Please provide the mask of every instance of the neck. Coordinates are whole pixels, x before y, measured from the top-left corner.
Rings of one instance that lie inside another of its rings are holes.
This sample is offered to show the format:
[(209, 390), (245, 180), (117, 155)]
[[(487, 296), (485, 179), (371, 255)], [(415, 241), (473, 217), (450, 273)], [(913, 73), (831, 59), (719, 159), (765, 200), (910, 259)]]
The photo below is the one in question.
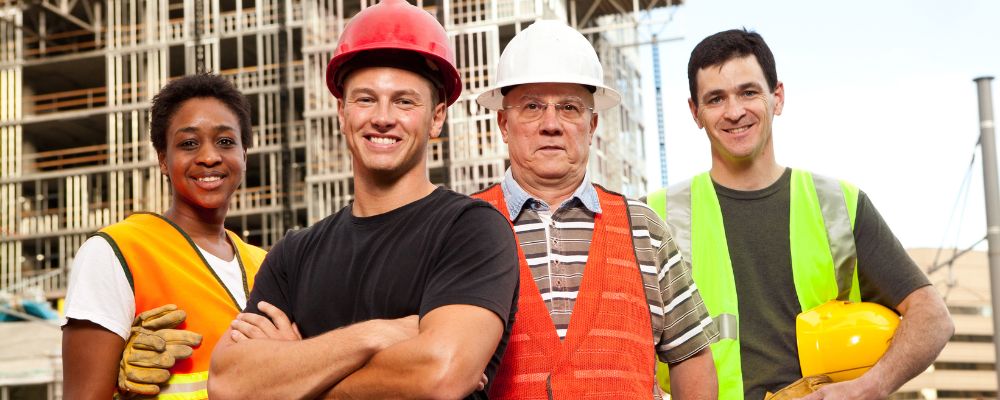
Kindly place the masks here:
[(786, 168), (778, 164), (773, 157), (762, 157), (747, 162), (724, 160), (714, 156), (710, 175), (715, 182), (725, 187), (732, 189), (746, 191), (759, 190), (770, 186), (780, 178)]
[(226, 237), (224, 224), (225, 216), (228, 210), (228, 205), (217, 209), (199, 209), (188, 207), (179, 207), (175, 198), (174, 204), (162, 215), (178, 226), (189, 236), (197, 242), (222, 240), (225, 241)]
[(352, 214), (357, 217), (367, 217), (382, 214), (393, 210), (423, 198), (435, 190), (436, 186), (431, 182), (426, 174), (426, 169), (421, 164), (420, 168), (413, 168), (402, 176), (385, 178), (376, 177), (369, 174), (360, 173), (355, 165), (354, 186), (355, 190)]
[(540, 199), (551, 207), (557, 207), (565, 201), (570, 198), (583, 181), (586, 172), (583, 170), (572, 172), (562, 177), (554, 179), (548, 179), (530, 174), (526, 173), (520, 173), (516, 169), (512, 169), (512, 173), (515, 181), (528, 193), (533, 197)]

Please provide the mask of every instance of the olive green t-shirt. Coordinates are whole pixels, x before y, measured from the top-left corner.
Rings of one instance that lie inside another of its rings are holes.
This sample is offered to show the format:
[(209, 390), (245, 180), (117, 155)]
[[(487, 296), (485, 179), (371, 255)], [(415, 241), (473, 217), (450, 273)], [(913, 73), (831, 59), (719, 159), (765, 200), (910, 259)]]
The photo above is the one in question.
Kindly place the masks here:
[[(780, 179), (768, 188), (754, 191), (737, 191), (715, 184), (724, 220), (724, 225), (736, 283), (740, 319), (739, 330), (745, 399), (762, 399), (766, 391), (774, 392), (800, 378), (795, 332), (795, 318), (801, 311), (793, 281), (789, 237), (790, 182), (791, 170), (787, 169)], [(925, 275), (908, 255), (863, 191), (859, 194), (855, 231), (855, 238), (858, 255), (858, 271), (862, 300), (881, 304), (893, 309), (911, 292), (930, 283)]]

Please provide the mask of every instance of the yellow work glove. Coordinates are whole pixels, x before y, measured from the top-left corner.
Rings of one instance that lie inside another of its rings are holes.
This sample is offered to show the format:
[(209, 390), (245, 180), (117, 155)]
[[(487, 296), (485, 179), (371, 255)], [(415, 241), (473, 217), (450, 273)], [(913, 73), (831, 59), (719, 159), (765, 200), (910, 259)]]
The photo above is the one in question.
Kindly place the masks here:
[(767, 393), (764, 400), (788, 400), (801, 398), (818, 390), (823, 386), (833, 382), (827, 375), (814, 375), (812, 376), (804, 377), (790, 384), (784, 388), (773, 394)]
[(118, 382), (119, 391), (123, 394), (154, 395), (159, 393), (161, 384), (166, 383), (171, 375), (169, 370), (177, 360), (188, 358), (193, 352), (193, 347), (201, 344), (202, 336), (197, 333), (184, 330), (172, 329), (184, 321), (187, 314), (172, 303), (140, 313), (134, 320), (120, 363)]

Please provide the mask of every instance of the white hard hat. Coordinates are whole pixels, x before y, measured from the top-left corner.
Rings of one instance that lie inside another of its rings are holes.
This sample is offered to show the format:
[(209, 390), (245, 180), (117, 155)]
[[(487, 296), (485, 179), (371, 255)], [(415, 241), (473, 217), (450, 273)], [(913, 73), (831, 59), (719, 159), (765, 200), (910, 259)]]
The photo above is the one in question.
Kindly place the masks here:
[(515, 36), (506, 47), (500, 57), (495, 86), (477, 97), (478, 104), (492, 110), (502, 110), (502, 88), (531, 83), (575, 83), (594, 87), (594, 108), (596, 113), (617, 106), (622, 98), (618, 92), (604, 84), (603, 68), (592, 45), (582, 34), (559, 20), (539, 20)]

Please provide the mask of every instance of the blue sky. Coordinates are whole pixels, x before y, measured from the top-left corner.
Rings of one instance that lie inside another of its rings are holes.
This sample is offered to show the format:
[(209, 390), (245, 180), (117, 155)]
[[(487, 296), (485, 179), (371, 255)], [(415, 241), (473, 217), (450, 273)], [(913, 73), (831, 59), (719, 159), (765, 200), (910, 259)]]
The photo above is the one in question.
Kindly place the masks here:
[[(888, 0), (823, 2), (780, 0), (692, 0), (670, 11), (656, 11), (653, 19), (671, 18), (669, 25), (642, 27), (641, 32), (657, 31), (661, 37), (679, 37), (682, 40), (660, 43), (669, 183), (679, 182), (710, 167), (709, 143), (703, 131), (698, 130), (687, 109), (688, 92), (686, 66), (691, 49), (704, 37), (722, 30), (745, 26), (762, 34), (775, 54), (779, 80), (784, 83), (786, 98), (783, 115), (776, 117), (773, 131), (778, 163), (852, 181), (867, 193), (905, 247), (967, 247), (985, 235), (982, 167), (977, 149), (967, 200), (955, 205), (979, 135), (977, 95), (973, 78), (986, 75), (1000, 78), (1000, 1), (990, 0), (946, 2)], [(658, 187), (660, 180), (654, 100), (645, 103), (647, 174), (651, 188)], [(654, 99), (649, 45), (642, 49), (646, 98)], [(1000, 79), (993, 81), (994, 105), (1000, 104)], [(954, 208), (965, 211), (962, 220), (950, 220)]]

